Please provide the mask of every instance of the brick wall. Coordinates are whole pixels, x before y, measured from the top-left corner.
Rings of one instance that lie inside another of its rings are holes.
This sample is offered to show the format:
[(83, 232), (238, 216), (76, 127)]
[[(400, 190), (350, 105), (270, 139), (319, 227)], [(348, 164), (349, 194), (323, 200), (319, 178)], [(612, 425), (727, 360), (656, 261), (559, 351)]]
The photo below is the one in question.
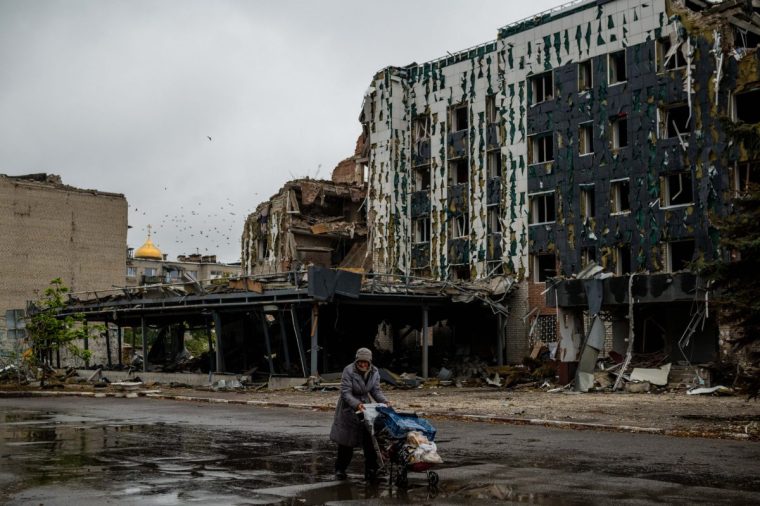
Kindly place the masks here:
[(552, 307), (546, 305), (546, 296), (550, 293), (542, 294), (546, 289), (546, 283), (542, 282), (540, 283), (532, 282), (528, 282), (528, 302), (530, 309), (539, 308), (537, 313), (540, 315), (556, 315), (556, 308)]
[(355, 157), (351, 157), (340, 162), (333, 171), (331, 179), (334, 183), (341, 184), (346, 184), (363, 185), (363, 170), (360, 164), (357, 163)]
[(74, 188), (57, 183), (10, 178), (0, 175), (0, 291), (0, 351), (10, 348), (5, 338), (5, 310), (10, 309), (25, 308), (27, 300), (36, 299), (53, 278), (60, 277), (72, 291), (109, 289), (114, 285), (123, 286), (125, 277), (127, 218), (127, 202), (124, 196)]

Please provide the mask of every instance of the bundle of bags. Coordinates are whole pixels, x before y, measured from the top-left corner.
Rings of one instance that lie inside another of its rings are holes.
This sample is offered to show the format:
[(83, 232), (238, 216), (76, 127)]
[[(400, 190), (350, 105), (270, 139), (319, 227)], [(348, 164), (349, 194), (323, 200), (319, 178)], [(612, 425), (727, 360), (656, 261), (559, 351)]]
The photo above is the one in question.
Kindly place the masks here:
[(422, 432), (416, 431), (411, 431), (407, 433), (405, 445), (410, 456), (410, 463), (414, 463), (421, 462), (433, 464), (439, 464), (444, 462), (437, 452), (437, 448), (436, 444), (428, 439)]

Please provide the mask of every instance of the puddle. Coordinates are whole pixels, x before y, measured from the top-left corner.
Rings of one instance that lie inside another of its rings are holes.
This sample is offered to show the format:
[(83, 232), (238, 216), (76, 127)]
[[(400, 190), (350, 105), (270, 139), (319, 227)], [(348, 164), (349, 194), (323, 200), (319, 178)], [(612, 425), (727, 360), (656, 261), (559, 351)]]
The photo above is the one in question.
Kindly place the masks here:
[(192, 426), (148, 423), (121, 423), (102, 419), (60, 415), (50, 412), (19, 411), (0, 416), (0, 494), (5, 504), (88, 505), (115, 504), (139, 505), (212, 504), (218, 505), (257, 504), (367, 504), (445, 502), (459, 504), (528, 503), (533, 504), (652, 504), (660, 502), (686, 502), (697, 497), (709, 502), (739, 504), (750, 497), (756, 505), (757, 494), (731, 495), (719, 490), (694, 492), (674, 477), (667, 483), (653, 481), (646, 473), (639, 473), (640, 478), (605, 476), (577, 465), (569, 469), (544, 469), (504, 458), (491, 458), (487, 463), (445, 451), (445, 440), (439, 441), (448, 463), (439, 468), (440, 487), (430, 490), (425, 473), (409, 473), (409, 488), (402, 491), (383, 482), (367, 485), (363, 480), (362, 458), (356, 458), (349, 470), (349, 481), (333, 481), (334, 446), (325, 438), (291, 438)]

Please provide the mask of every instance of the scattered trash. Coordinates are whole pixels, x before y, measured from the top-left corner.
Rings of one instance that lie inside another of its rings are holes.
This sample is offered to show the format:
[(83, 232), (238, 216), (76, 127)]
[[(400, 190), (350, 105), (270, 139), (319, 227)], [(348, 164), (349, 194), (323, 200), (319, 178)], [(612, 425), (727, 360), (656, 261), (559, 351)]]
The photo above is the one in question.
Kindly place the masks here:
[(651, 387), (651, 383), (647, 381), (640, 382), (627, 382), (624, 387), (625, 391), (629, 393), (646, 393), (650, 391)]
[(726, 395), (733, 395), (733, 389), (720, 385), (712, 387), (704, 387), (694, 388), (687, 391), (687, 395), (703, 395), (707, 394)]
[(638, 368), (634, 368), (630, 375), (631, 381), (647, 381), (654, 385), (665, 386), (668, 384), (668, 378), (672, 364), (668, 363), (657, 369)]
[(111, 383), (111, 386), (119, 390), (124, 391), (133, 391), (138, 389), (143, 386), (143, 381), (122, 381), (118, 382)]

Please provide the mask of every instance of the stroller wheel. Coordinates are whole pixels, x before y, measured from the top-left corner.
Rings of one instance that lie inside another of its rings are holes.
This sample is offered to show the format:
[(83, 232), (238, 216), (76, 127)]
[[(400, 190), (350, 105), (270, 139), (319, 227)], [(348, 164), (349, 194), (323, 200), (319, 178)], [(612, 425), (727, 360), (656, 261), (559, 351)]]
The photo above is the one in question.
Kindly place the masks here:
[(436, 472), (432, 471), (430, 471), (426, 474), (428, 474), (428, 482), (429, 486), (434, 488), (438, 486), (439, 480), (439, 476)]

